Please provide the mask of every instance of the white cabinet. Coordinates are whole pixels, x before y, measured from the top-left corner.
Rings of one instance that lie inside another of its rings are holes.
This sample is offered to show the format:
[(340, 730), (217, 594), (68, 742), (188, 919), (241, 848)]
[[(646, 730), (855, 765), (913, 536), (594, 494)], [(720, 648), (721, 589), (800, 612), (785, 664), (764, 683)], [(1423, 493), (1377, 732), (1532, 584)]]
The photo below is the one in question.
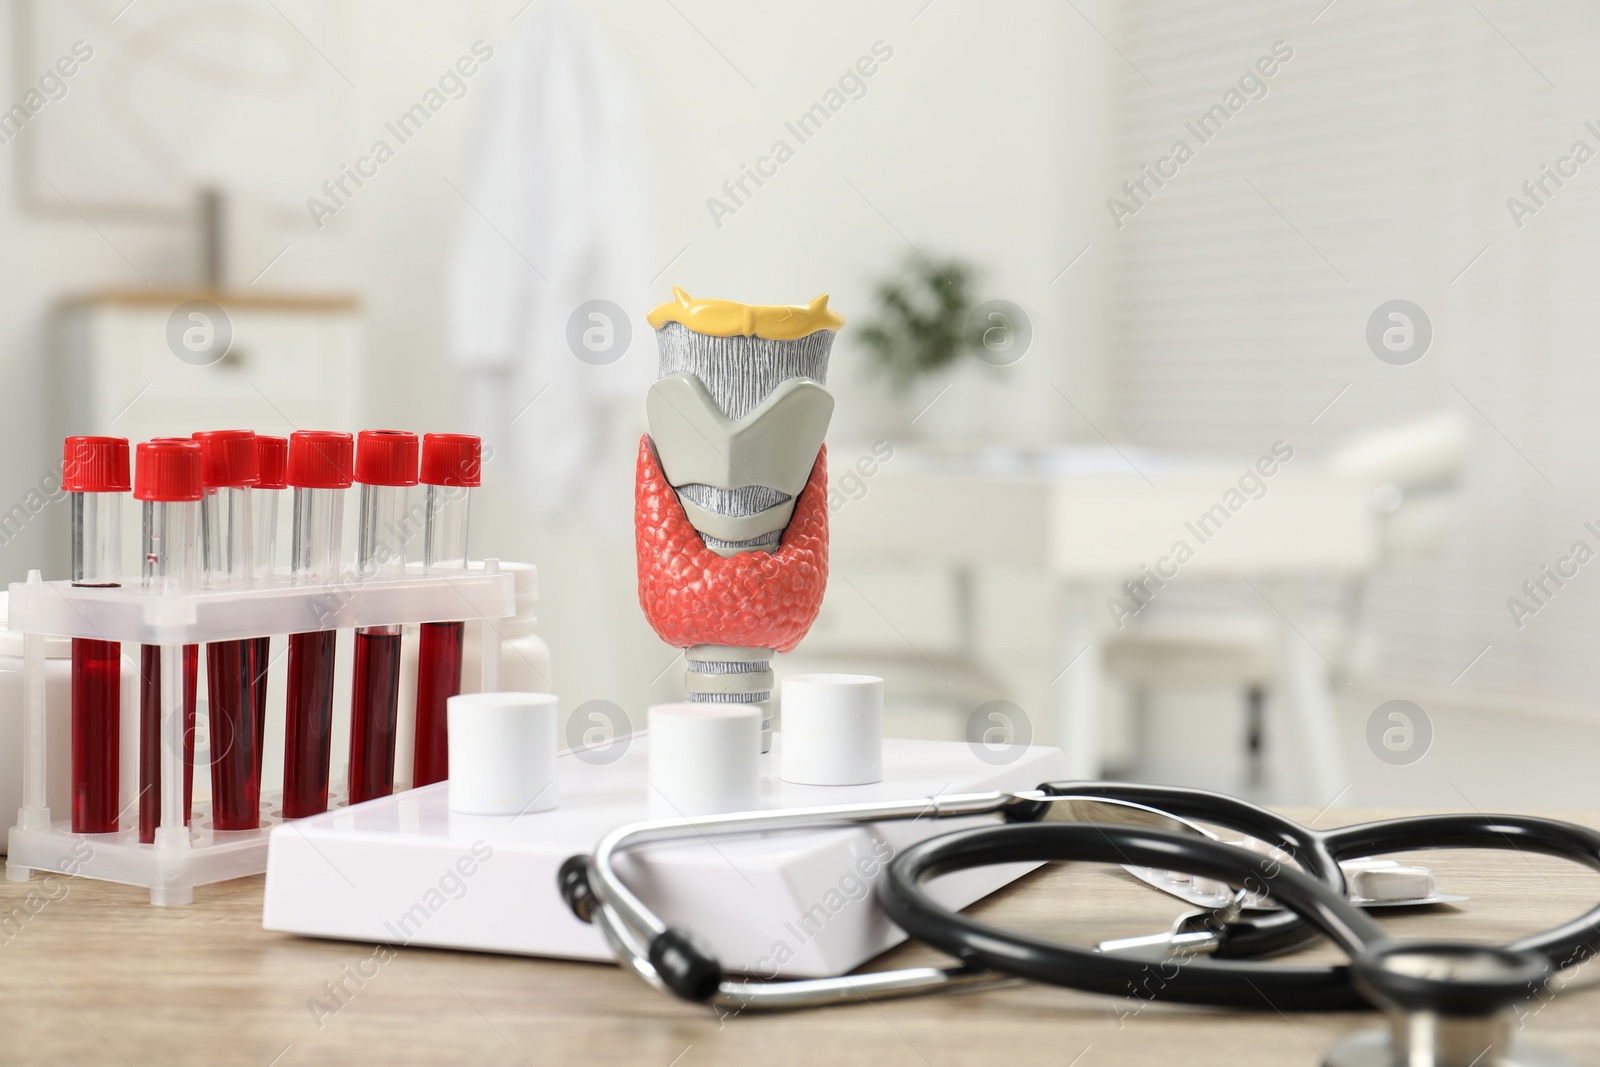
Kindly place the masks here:
[[(353, 432), (362, 426), (362, 333), (357, 302), (353, 297), (194, 290), (131, 290), (100, 293), (68, 301), (61, 314), (57, 392), (63, 399), (59, 435), (92, 433), (121, 435), (135, 442), (157, 436), (185, 436), (202, 429), (243, 428), (284, 436), (295, 429), (340, 429)], [(182, 332), (198, 323), (204, 330), (232, 332), (227, 352), (211, 364), (183, 348)], [(187, 313), (178, 314), (177, 330), (168, 330), (176, 313), (191, 301), (206, 301), (221, 310), (221, 321), (190, 320)]]

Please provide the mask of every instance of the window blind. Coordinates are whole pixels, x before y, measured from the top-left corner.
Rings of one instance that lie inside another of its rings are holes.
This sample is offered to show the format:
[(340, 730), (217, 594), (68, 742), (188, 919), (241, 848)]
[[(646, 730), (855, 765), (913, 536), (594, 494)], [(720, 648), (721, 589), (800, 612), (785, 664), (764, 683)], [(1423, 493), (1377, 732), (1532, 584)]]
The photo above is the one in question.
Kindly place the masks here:
[[(1589, 4), (1411, 0), (1140, 2), (1084, 11), (1125, 58), (1114, 94), (1113, 169), (1102, 236), (1113, 266), (1111, 412), (1125, 439), (1164, 448), (1252, 454), (1281, 437), (1309, 464), (1358, 433), (1451, 408), (1467, 412), (1476, 430), (1459, 528), (1438, 558), (1386, 570), (1371, 586), (1365, 625), (1381, 642), (1384, 674), (1397, 684), (1526, 708), (1584, 709), (1600, 691), (1600, 557), (1545, 594), (1535, 613), (1515, 619), (1507, 600), (1528, 597), (1523, 586), (1583, 541), (1600, 554), (1600, 477), (1596, 292), (1600, 277), (1600, 158), (1573, 159), (1578, 141), (1600, 154), (1600, 76), (1592, 59), (1600, 42), (1600, 10)], [(1378, 360), (1365, 339), (1369, 315), (1392, 298), (1416, 302), (1432, 322), (1433, 341), (1422, 359), (1403, 367)], [(1162, 163), (1185, 140), (1192, 157)], [(1141, 182), (1147, 167), (1171, 176)], [(1547, 169), (1570, 172), (1558, 186)]]

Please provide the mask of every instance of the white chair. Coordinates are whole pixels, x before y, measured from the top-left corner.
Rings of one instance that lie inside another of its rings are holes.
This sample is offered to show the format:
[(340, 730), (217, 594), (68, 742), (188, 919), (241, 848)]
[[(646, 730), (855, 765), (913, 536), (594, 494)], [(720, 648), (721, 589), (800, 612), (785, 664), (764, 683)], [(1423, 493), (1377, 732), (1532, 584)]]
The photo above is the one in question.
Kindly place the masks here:
[[(1307, 774), (1296, 794), (1276, 798), (1324, 804), (1348, 784), (1338, 738), (1329, 665), (1346, 679), (1370, 673), (1380, 651), (1361, 623), (1369, 576), (1363, 574), (1335, 589), (1334, 608), (1309, 621), (1298, 608), (1304, 589), (1282, 582), (1266, 590), (1277, 612), (1252, 592), (1235, 607), (1196, 606), (1164, 609), (1158, 601), (1114, 637), (1104, 656), (1108, 671), (1132, 689), (1136, 738), (1147, 694), (1155, 688), (1222, 684), (1234, 687), (1244, 700), (1244, 790), (1259, 793), (1265, 790), (1266, 708), (1269, 697), (1281, 697), (1297, 734), (1298, 761)], [(1444, 412), (1405, 425), (1361, 434), (1325, 462), (1328, 472), (1366, 484), (1380, 525), (1380, 568), (1436, 554), (1446, 544), (1458, 513), (1458, 481), (1471, 444), (1467, 420), (1456, 412)], [(1278, 610), (1297, 620), (1287, 626)]]

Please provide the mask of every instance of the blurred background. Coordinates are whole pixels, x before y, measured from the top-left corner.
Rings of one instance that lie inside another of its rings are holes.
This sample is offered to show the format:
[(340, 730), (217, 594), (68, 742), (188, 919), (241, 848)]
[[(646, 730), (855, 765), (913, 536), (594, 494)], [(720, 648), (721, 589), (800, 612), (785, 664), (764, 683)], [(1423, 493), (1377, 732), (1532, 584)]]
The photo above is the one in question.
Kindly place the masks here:
[(1600, 723), (1600, 491), (1593, 312), (1600, 210), (1600, 11), (1585, 3), (1454, 0), (1257, 2), (816, 0), (801, 8), (720, 0), (7, 0), (0, 126), (0, 349), (10, 413), (0, 424), (0, 579), (67, 573), (59, 446), (63, 434), (383, 427), (481, 432), (492, 448), (473, 520), (473, 553), (539, 565), (539, 622), (564, 710), (618, 731), (681, 690), (683, 661), (651, 633), (637, 605), (631, 530), (632, 466), (656, 351), (644, 314), (680, 286), (697, 297), (800, 304), (824, 292), (846, 319), (830, 363), (833, 568), (822, 618), (779, 670), (860, 669), (888, 678), (891, 731), (1004, 748), (1028, 739), (1064, 745), (1079, 771), (1227, 788), (1274, 801), (1543, 808), (1593, 804)]

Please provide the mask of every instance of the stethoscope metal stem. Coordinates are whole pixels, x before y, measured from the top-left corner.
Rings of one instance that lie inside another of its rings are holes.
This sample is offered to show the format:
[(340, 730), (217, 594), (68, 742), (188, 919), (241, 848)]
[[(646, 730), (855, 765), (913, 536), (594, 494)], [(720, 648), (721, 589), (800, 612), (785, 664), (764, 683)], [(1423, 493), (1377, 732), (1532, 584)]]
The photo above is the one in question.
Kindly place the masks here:
[(1390, 1018), (1387, 1028), (1363, 1030), (1340, 1041), (1328, 1053), (1322, 1067), (1572, 1067), (1568, 1060), (1548, 1050), (1530, 1044), (1513, 1035), (1513, 1016), (1508, 1011), (1483, 1018), (1450, 1018), (1431, 1013), (1397, 1013)]

